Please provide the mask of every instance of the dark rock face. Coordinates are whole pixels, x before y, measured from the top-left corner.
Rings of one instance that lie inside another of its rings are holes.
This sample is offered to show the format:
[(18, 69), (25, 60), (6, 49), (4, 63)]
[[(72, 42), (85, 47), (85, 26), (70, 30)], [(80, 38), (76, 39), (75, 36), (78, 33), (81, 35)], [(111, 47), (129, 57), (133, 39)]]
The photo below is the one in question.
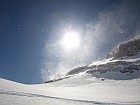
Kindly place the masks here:
[[(111, 77), (112, 80), (114, 77), (118, 79), (120, 78), (118, 77), (122, 78), (122, 77), (127, 75), (128, 77), (128, 78), (126, 77), (127, 79), (129, 78), (134, 79), (136, 78), (140, 78), (140, 36), (138, 36), (134, 38), (127, 42), (122, 44), (110, 54), (107, 55), (107, 58), (109, 58), (113, 57), (114, 58), (110, 61), (106, 63), (102, 64), (94, 65), (86, 71), (87, 73), (91, 74), (96, 77), (96, 76), (98, 77), (102, 77), (106, 76), (104, 77), (109, 78)], [(132, 77), (129, 77), (130, 75)], [(133, 61), (132, 59), (133, 57)], [(120, 76), (121, 75), (123, 76)]]
[(115, 72), (128, 73), (126, 72), (133, 73), (135, 71), (140, 71), (140, 60), (132, 62), (120, 61), (110, 62), (106, 64), (96, 65), (96, 67), (91, 69), (89, 66), (89, 70), (85, 71), (88, 73), (92, 74), (96, 72), (103, 73), (105, 73), (109, 71), (110, 72)]
[(133, 39), (127, 42), (120, 45), (119, 48), (115, 49), (112, 53), (107, 55), (107, 58), (114, 57), (115, 59), (120, 58), (126, 57), (130, 57), (138, 54), (139, 51), (140, 53), (140, 38), (137, 38)]
[(83, 67), (79, 67), (69, 71), (67, 74), (68, 75), (79, 74), (77, 73), (84, 72), (86, 69), (87, 71), (88, 66), (81, 66)]
[(115, 57), (119, 57), (128, 56), (133, 56), (137, 54), (138, 54), (138, 53), (140, 50), (140, 39), (136, 39), (138, 40), (131, 41), (127, 43), (123, 44), (120, 45), (119, 49), (119, 53), (115, 55)]
[(47, 81), (45, 81), (45, 83), (49, 83), (58, 81), (63, 80), (71, 77), (69, 76), (70, 77), (66, 77), (55, 79)]

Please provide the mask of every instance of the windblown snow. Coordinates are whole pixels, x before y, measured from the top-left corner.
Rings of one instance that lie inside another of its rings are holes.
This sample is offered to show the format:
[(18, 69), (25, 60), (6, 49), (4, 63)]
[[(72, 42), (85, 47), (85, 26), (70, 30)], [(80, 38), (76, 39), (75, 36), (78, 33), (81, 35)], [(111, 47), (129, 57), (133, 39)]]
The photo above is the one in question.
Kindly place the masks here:
[[(123, 43), (118, 49), (116, 53), (111, 54), (108, 58), (101, 61), (93, 62), (92, 64), (76, 68), (70, 71), (65, 75), (59, 78), (53, 80), (47, 81), (43, 84), (28, 85), (14, 82), (8, 80), (2, 79), (0, 79), (0, 105), (67, 105), (103, 105), (119, 105), (123, 104), (128, 105), (140, 105), (140, 46), (140, 37), (137, 37), (125, 43)], [(121, 51), (125, 49), (125, 53)], [(136, 48), (135, 46), (136, 43)]]

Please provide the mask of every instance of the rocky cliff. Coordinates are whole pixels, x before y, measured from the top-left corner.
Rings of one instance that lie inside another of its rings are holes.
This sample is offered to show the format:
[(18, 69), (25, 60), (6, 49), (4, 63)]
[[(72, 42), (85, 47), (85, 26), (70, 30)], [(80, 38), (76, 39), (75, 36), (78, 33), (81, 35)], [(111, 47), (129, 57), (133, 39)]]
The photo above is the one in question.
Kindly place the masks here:
[(113, 51), (112, 53), (108, 54), (107, 59), (105, 59), (101, 61), (93, 62), (92, 64), (81, 67), (76, 68), (67, 73), (67, 75), (72, 75), (77, 74), (81, 72), (85, 72), (89, 74), (91, 74), (96, 77), (106, 78), (113, 79), (132, 79), (139, 78), (140, 76), (140, 36), (136, 36), (136, 37), (124, 43), (120, 44), (118, 48), (114, 50)]
[(123, 43), (116, 49), (112, 51), (113, 52), (109, 54), (108, 53), (107, 58), (114, 57), (116, 59), (124, 59), (129, 57), (136, 56), (138, 53), (139, 55), (140, 49), (140, 35), (138, 36), (136, 36), (136, 37), (132, 39), (127, 42)]

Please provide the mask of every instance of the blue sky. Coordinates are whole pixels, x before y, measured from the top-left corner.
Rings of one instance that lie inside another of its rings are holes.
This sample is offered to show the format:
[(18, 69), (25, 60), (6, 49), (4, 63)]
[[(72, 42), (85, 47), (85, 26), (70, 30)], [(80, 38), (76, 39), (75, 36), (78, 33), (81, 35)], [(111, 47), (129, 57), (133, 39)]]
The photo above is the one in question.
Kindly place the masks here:
[[(120, 0), (1, 0), (0, 3), (0, 66), (0, 77), (18, 82), (31, 84), (34, 83), (42, 83), (45, 79), (49, 79), (49, 76), (54, 74), (59, 71), (64, 72), (60, 69), (66, 69), (65, 72), (70, 69), (79, 65), (88, 64), (93, 61), (105, 58), (105, 55), (110, 52), (112, 48), (116, 47), (119, 43), (135, 36), (139, 31), (139, 25), (140, 27), (139, 18), (140, 18), (139, 14), (140, 8), (139, 4), (139, 0), (135, 0), (131, 1), (125, 0), (124, 1)], [(81, 40), (84, 40), (80, 52), (73, 51), (67, 54), (61, 49), (57, 42), (61, 41), (62, 37), (62, 31), (68, 29), (78, 31), (80, 34)], [(89, 41), (84, 39), (88, 39), (89, 37)]]

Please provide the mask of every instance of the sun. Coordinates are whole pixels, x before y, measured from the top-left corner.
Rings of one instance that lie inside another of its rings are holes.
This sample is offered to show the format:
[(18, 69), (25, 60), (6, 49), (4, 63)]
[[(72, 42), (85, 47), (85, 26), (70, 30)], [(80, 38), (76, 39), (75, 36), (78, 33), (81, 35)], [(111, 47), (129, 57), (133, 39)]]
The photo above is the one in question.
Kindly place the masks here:
[(76, 32), (70, 31), (72, 32), (67, 32), (65, 33), (62, 41), (62, 46), (63, 44), (64, 49), (69, 50), (76, 48), (79, 46), (80, 42), (79, 34)]

